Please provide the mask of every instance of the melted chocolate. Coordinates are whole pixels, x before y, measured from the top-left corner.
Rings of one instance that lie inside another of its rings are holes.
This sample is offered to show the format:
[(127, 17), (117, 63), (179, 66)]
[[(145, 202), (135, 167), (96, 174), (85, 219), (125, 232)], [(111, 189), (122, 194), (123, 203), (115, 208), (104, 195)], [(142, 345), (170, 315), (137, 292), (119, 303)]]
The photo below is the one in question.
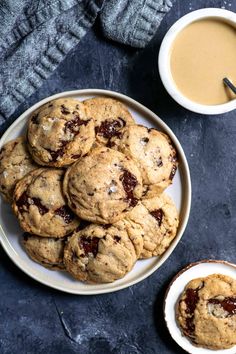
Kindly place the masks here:
[(73, 213), (69, 208), (69, 207), (65, 205), (61, 207), (56, 210), (55, 209), (55, 214), (63, 218), (66, 224), (67, 224), (71, 223), (74, 219), (74, 217), (75, 217)]
[(27, 193), (25, 191), (16, 202), (16, 204), (18, 208), (21, 213), (24, 212), (29, 209), (30, 205), (34, 205), (37, 206), (38, 209), (40, 214), (43, 215), (48, 212), (48, 208), (47, 208), (43, 205), (42, 204), (40, 199), (32, 197), (34, 198), (29, 197)]
[(115, 142), (113, 142), (109, 139), (106, 145), (108, 148), (112, 148), (116, 145)]
[(38, 124), (39, 123), (38, 120), (38, 114), (34, 114), (31, 119), (31, 122), (34, 124)]
[(30, 198), (33, 200), (33, 204), (37, 206), (40, 214), (42, 215), (46, 214), (49, 210), (48, 208), (43, 205), (42, 204), (40, 199), (38, 198)]
[(149, 213), (157, 220), (159, 227), (160, 227), (162, 223), (163, 216), (164, 214), (162, 209), (159, 209), (155, 210)]
[(95, 128), (95, 133), (99, 135), (105, 137), (103, 138), (109, 139), (114, 136), (116, 136), (119, 138), (121, 137), (121, 133), (118, 131), (122, 128), (126, 126), (126, 124), (125, 120), (119, 117), (118, 120), (106, 120), (102, 122), (100, 126), (96, 127)]
[(95, 258), (98, 252), (98, 244), (100, 239), (97, 237), (92, 237), (81, 236), (79, 240), (80, 245), (83, 249), (85, 253), (85, 255), (88, 255), (88, 253), (92, 253)]
[[(65, 133), (67, 129), (68, 130), (75, 135), (77, 135), (79, 132), (79, 127), (82, 125), (87, 125), (90, 120), (91, 119), (85, 120), (81, 120), (79, 116), (77, 115), (74, 119), (69, 121), (65, 123)], [(48, 149), (46, 150), (50, 153), (53, 162), (57, 161), (57, 159), (62, 156), (63, 156), (65, 148), (65, 147), (70, 141), (65, 140), (64, 142), (63, 140), (59, 143), (61, 143), (61, 147), (55, 151)], [(73, 155), (72, 158), (76, 159), (80, 157), (80, 156), (78, 153), (77, 155)], [(73, 112), (73, 114), (77, 114), (77, 112)]]
[(65, 130), (69, 130), (72, 133), (76, 135), (79, 133), (79, 127), (83, 125), (85, 125), (86, 126), (90, 120), (91, 119), (83, 120), (81, 119), (77, 112), (73, 112), (73, 113), (75, 116), (75, 118), (74, 119), (67, 122), (66, 122), (65, 126)]
[(163, 163), (161, 157), (157, 160), (157, 165), (158, 167), (162, 167), (163, 165)]
[(138, 182), (135, 176), (125, 169), (123, 169), (123, 173), (120, 178), (121, 181), (126, 194), (126, 198), (125, 199), (129, 204), (129, 206), (133, 207), (138, 203), (138, 199), (134, 197), (133, 192)]
[(101, 226), (105, 229), (106, 229), (110, 228), (112, 225), (113, 224), (105, 224)]
[(115, 234), (114, 239), (117, 243), (118, 242), (121, 240), (121, 237), (116, 235)]
[(52, 151), (54, 150), (47, 149), (47, 150), (50, 154), (52, 158), (51, 162), (52, 161), (54, 162), (57, 161), (58, 157), (59, 157), (63, 156), (64, 152), (64, 149), (66, 145), (67, 145), (69, 141), (61, 141), (61, 146), (58, 150)]
[(171, 162), (177, 162), (178, 159), (177, 154), (175, 151), (174, 153), (171, 157)]
[(187, 334), (191, 334), (193, 333), (195, 329), (194, 318), (194, 312), (196, 308), (196, 306), (199, 300), (199, 293), (198, 295), (199, 290), (203, 288), (204, 287), (204, 283), (202, 283), (198, 288), (194, 289), (190, 288), (186, 290), (186, 296), (184, 301), (186, 305), (186, 309), (185, 311), (189, 316), (186, 320), (186, 331), (189, 333)]
[(27, 209), (28, 210), (30, 205), (28, 201), (28, 196), (26, 192), (25, 192), (16, 200), (16, 204), (18, 208), (21, 213), (27, 210), (24, 209)]
[(61, 113), (66, 115), (69, 114), (70, 114), (70, 110), (63, 104), (61, 106)]
[(149, 138), (145, 137), (141, 139), (146, 145), (149, 141)]
[(209, 298), (208, 303), (213, 304), (220, 305), (224, 310), (224, 311), (228, 312), (228, 316), (231, 316), (236, 315), (236, 297), (226, 297), (222, 300), (216, 299), (210, 299)]

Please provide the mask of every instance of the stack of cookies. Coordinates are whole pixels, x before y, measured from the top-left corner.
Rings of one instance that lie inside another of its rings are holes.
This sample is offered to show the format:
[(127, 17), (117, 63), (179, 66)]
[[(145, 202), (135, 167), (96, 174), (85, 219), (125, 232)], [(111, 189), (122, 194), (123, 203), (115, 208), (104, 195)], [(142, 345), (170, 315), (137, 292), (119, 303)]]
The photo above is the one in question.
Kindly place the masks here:
[(25, 232), (22, 243), (29, 256), (35, 261), (48, 268), (68, 271), (75, 279), (92, 283), (103, 283), (112, 282), (125, 276), (132, 268), (137, 260), (161, 255), (167, 249), (177, 233), (178, 221), (178, 213), (172, 200), (163, 191), (172, 183), (178, 164), (176, 151), (169, 137), (162, 132), (136, 124), (132, 116), (123, 103), (110, 98), (96, 97), (81, 102), (72, 98), (58, 99), (47, 103), (34, 112), (29, 119), (26, 138), (20, 137), (4, 145), (0, 152), (0, 191), (6, 201), (10, 202), (21, 227)]

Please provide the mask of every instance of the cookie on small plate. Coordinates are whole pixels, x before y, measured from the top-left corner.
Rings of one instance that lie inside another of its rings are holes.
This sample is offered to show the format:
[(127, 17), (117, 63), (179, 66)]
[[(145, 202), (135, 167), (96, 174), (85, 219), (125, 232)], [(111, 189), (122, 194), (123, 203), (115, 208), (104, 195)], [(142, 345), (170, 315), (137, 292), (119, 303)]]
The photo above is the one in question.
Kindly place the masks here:
[(126, 213), (135, 206), (142, 195), (142, 183), (141, 174), (135, 162), (120, 152), (104, 147), (93, 149), (89, 155), (83, 157), (70, 167), (66, 172), (63, 185), (65, 195), (72, 210), (81, 218), (92, 222), (108, 224), (113, 223), (124, 217)]
[(178, 212), (171, 198), (164, 193), (160, 195), (150, 199), (143, 200), (129, 212), (125, 218), (116, 224), (124, 223), (132, 225), (136, 232), (142, 236), (143, 240), (143, 249), (139, 258), (148, 258), (162, 255), (176, 236), (179, 222)]
[(70, 98), (63, 98), (51, 101), (39, 108), (31, 115), (28, 125), (28, 143), (29, 149), (35, 161), (41, 165), (58, 167), (70, 165), (74, 162), (81, 156), (85, 155), (91, 148), (95, 140), (94, 123), (92, 118), (86, 115), (83, 103), (77, 100)]
[(152, 128), (150, 129), (141, 125), (131, 125), (119, 131), (119, 134), (110, 139), (109, 146), (112, 148), (122, 152), (136, 161), (141, 171), (143, 180), (145, 197), (150, 197), (154, 196), (158, 193), (160, 193), (171, 184), (178, 166), (176, 151), (169, 137), (164, 133)]
[(64, 171), (59, 169), (52, 169), (40, 168), (31, 172), (18, 182), (15, 189), (13, 199), (13, 209), (24, 231), (37, 235), (45, 237), (63, 237), (75, 230), (75, 229), (79, 224), (79, 220), (66, 204), (62, 191), (62, 180), (64, 175)]
[(131, 240), (125, 230), (121, 230), (111, 225), (105, 226), (92, 224), (80, 231), (74, 233), (66, 245), (64, 253), (64, 262), (66, 269), (72, 276), (78, 280), (85, 281), (89, 283), (109, 283), (114, 281), (123, 277), (131, 270), (137, 259), (136, 247)]
[(98, 143), (102, 145), (106, 145), (110, 138), (114, 136), (119, 135), (119, 131), (124, 127), (135, 123), (135, 122), (131, 114), (122, 102), (119, 101), (112, 98), (102, 97), (97, 97), (89, 99), (83, 101), (85, 106), (86, 110), (88, 116), (94, 118), (95, 127), (96, 139)]
[(228, 276), (221, 274), (212, 274), (208, 276), (191, 280), (186, 286), (177, 304), (177, 320), (184, 335), (188, 337), (195, 345), (214, 350), (225, 349), (230, 348), (236, 344), (236, 280)]
[(32, 235), (25, 233), (22, 242), (22, 244), (29, 257), (34, 261), (49, 269), (54, 270), (64, 270), (65, 268), (63, 261), (66, 238), (51, 238)]
[(8, 202), (12, 202), (12, 198), (14, 189), (17, 182), (22, 178), (29, 172), (37, 168), (38, 167), (32, 159), (30, 154), (28, 151), (26, 142), (25, 138), (22, 136), (10, 141), (3, 145), (0, 151), (0, 192), (5, 200)]

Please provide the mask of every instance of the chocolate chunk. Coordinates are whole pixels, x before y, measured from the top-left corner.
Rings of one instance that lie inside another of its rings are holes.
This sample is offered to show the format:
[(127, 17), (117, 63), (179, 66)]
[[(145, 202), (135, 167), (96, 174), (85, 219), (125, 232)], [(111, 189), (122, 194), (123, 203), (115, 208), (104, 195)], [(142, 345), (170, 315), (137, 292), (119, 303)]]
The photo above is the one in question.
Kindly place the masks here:
[(173, 155), (171, 155), (170, 160), (172, 162), (177, 162), (178, 159), (177, 154), (175, 151)]
[(125, 199), (129, 204), (129, 206), (133, 207), (138, 203), (138, 199), (134, 197), (133, 192), (138, 182), (135, 176), (127, 170), (125, 169), (123, 169), (123, 173), (120, 178), (121, 181), (126, 194), (126, 198)]
[(38, 114), (34, 114), (31, 118), (31, 122), (34, 124), (38, 124), (39, 123), (38, 120)]
[(68, 224), (72, 222), (74, 218), (75, 217), (73, 213), (69, 208), (69, 207), (65, 205), (61, 207), (56, 210), (55, 209), (55, 214), (63, 218), (66, 224)]
[[(87, 125), (90, 120), (91, 119), (85, 120), (81, 120), (79, 116), (76, 116), (75, 119), (69, 121), (65, 123), (65, 131), (68, 130), (75, 135), (77, 135), (79, 132), (79, 127), (82, 125)], [(50, 153), (53, 162), (57, 161), (59, 157), (63, 156), (65, 148), (65, 146), (71, 141), (66, 140), (62, 140), (60, 143), (61, 147), (55, 151), (48, 149), (46, 150)], [(81, 155), (79, 154), (75, 154), (77, 155), (73, 155), (72, 158), (76, 159), (80, 158)], [(76, 113), (78, 112), (73, 112), (73, 114)]]
[(70, 114), (70, 110), (63, 104), (61, 106), (61, 113), (66, 115), (69, 114)]
[(65, 149), (61, 148), (55, 151), (47, 149), (47, 150), (50, 154), (53, 162), (57, 161), (58, 157), (59, 157), (63, 156), (64, 150)]
[(224, 309), (224, 311), (228, 312), (228, 316), (231, 316), (236, 315), (236, 297), (226, 297), (222, 300), (215, 298), (213, 298), (208, 300), (208, 303), (212, 304), (219, 305)]
[(96, 237), (91, 237), (81, 236), (79, 240), (80, 245), (83, 249), (85, 253), (85, 255), (88, 255), (88, 253), (92, 253), (95, 258), (98, 252), (98, 245), (100, 238)]
[(16, 204), (18, 208), (21, 213), (27, 210), (28, 210), (30, 205), (28, 200), (29, 198), (26, 192), (22, 192), (24, 193), (16, 200)]
[(145, 137), (140, 140), (146, 144), (149, 142), (149, 138)]
[(162, 167), (163, 165), (163, 163), (161, 157), (157, 160), (157, 165), (158, 167)]
[(91, 119), (83, 120), (82, 120), (78, 114), (78, 112), (74, 112), (72, 113), (76, 116), (75, 117), (74, 119), (69, 121), (65, 123), (65, 131), (68, 130), (75, 135), (79, 133), (79, 127), (83, 125), (85, 125), (86, 126)]
[(33, 202), (33, 204), (37, 206), (40, 214), (42, 215), (46, 214), (49, 210), (48, 208), (43, 205), (42, 204), (40, 199), (38, 198), (30, 198)]
[(195, 325), (193, 319), (193, 317), (188, 317), (187, 319), (186, 317), (186, 322), (187, 332), (189, 335), (193, 334), (195, 330)]
[(116, 235), (115, 234), (114, 239), (117, 243), (118, 242), (121, 240), (121, 237)]
[(199, 300), (199, 290), (203, 288), (204, 286), (204, 281), (198, 288), (194, 289), (190, 288), (186, 290), (186, 296), (184, 301), (186, 305), (186, 309), (185, 311), (189, 316), (186, 320), (186, 326), (188, 334), (190, 334), (190, 335), (194, 332), (195, 328), (194, 319), (194, 312), (196, 308), (197, 304)]
[(29, 209), (30, 205), (34, 205), (37, 206), (38, 209), (40, 214), (43, 215), (48, 212), (48, 208), (42, 205), (41, 200), (38, 198), (32, 197), (34, 198), (29, 197), (27, 193), (25, 191), (16, 202), (16, 204), (18, 208), (21, 213), (26, 211)]
[(54, 150), (47, 149), (47, 150), (50, 154), (53, 162), (57, 161), (59, 157), (63, 156), (64, 152), (64, 149), (65, 147), (68, 143), (68, 141), (63, 141), (63, 140), (60, 142), (61, 146), (59, 149), (54, 151)]
[(109, 139), (106, 145), (108, 148), (112, 148), (116, 145), (115, 142), (113, 142)]
[(125, 120), (119, 117), (118, 120), (106, 120), (102, 122), (100, 126), (95, 127), (95, 133), (99, 135), (105, 137), (103, 138), (109, 139), (114, 136), (116, 136), (119, 138), (121, 138), (121, 133), (118, 131), (122, 128), (126, 126), (126, 124)]
[(162, 223), (163, 216), (164, 214), (162, 209), (159, 209), (155, 210), (149, 213), (157, 220), (159, 227), (160, 227)]
[(173, 180), (174, 177), (177, 169), (177, 166), (175, 165), (173, 165), (169, 178), (171, 180)]
[(105, 224), (101, 226), (105, 229), (106, 229), (110, 228), (112, 225), (113, 224)]

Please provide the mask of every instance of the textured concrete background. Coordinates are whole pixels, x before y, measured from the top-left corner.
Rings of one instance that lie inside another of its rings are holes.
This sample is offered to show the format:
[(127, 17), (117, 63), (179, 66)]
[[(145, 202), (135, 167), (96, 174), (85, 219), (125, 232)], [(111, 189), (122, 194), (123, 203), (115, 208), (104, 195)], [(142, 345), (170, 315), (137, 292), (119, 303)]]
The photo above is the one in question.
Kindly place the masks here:
[[(98, 24), (89, 32), (77, 48), (72, 51), (48, 81), (16, 113), (12, 119), (34, 103), (43, 98), (60, 91), (83, 88), (103, 88), (122, 92), (141, 102), (160, 116), (173, 130), (182, 144), (188, 159), (192, 176), (193, 194), (191, 215), (188, 226), (183, 238), (168, 261), (152, 276), (131, 288), (112, 294), (88, 297), (67, 295), (44, 287), (29, 278), (16, 268), (0, 247), (0, 354), (26, 353), (59, 354), (79, 353), (84, 354), (152, 354), (174, 354), (183, 352), (171, 339), (165, 327), (162, 312), (163, 295), (168, 284), (177, 271), (190, 262), (205, 258), (224, 259), (236, 263), (236, 138), (236, 117), (235, 112), (215, 117), (200, 116), (187, 111), (178, 106), (166, 93), (160, 81), (157, 68), (158, 49), (165, 32), (175, 20), (189, 11), (202, 7), (223, 7), (236, 11), (236, 0), (226, 1), (178, 0), (165, 19), (151, 44), (144, 50), (136, 50), (103, 40)], [(59, 317), (58, 312), (63, 312), (63, 318)]]

